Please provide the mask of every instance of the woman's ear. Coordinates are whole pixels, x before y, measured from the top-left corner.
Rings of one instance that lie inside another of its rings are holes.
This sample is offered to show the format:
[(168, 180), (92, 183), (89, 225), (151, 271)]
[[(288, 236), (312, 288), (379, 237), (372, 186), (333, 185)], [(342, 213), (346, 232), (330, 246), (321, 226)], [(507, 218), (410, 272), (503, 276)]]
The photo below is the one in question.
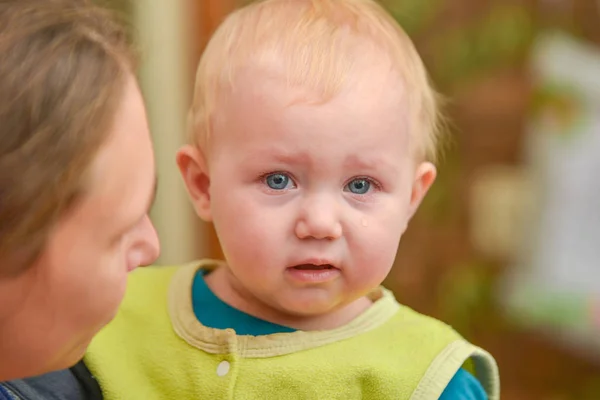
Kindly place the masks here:
[(205, 156), (199, 148), (189, 145), (185, 145), (177, 152), (176, 161), (183, 179), (194, 208), (198, 216), (205, 221), (210, 222), (212, 219), (210, 197), (210, 179)]

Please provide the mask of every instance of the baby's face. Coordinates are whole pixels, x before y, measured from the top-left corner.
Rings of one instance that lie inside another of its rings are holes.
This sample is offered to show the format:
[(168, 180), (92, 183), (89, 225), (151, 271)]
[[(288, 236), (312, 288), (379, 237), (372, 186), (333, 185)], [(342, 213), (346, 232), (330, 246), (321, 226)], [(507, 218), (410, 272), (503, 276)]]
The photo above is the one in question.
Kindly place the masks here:
[(264, 305), (292, 315), (321, 315), (353, 302), (381, 284), (392, 266), (400, 239), (411, 216), (435, 175), (435, 168), (429, 164), (418, 165), (411, 156), (405, 106), (401, 86), (391, 74), (380, 73), (358, 78), (331, 100), (323, 104), (311, 105), (302, 100), (302, 91), (290, 91), (277, 79), (241, 77), (236, 88), (220, 105), (219, 118), (215, 120), (208, 167), (210, 183), (210, 213), (238, 291), (246, 291), (245, 298), (257, 299)]

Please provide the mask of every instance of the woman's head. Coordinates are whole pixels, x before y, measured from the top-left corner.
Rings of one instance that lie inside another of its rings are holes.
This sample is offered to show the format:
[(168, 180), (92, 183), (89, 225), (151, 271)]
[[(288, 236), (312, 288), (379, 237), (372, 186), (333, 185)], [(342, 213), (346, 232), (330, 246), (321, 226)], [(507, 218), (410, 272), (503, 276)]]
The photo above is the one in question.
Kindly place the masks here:
[(83, 0), (0, 0), (0, 155), (0, 349), (4, 357), (0, 367), (0, 380), (65, 367), (77, 361), (94, 334), (111, 319), (123, 296), (127, 271), (139, 265), (153, 262), (158, 254), (157, 237), (147, 215), (155, 188), (155, 166), (142, 98), (134, 78), (135, 58), (130, 49), (125, 32), (109, 13)]

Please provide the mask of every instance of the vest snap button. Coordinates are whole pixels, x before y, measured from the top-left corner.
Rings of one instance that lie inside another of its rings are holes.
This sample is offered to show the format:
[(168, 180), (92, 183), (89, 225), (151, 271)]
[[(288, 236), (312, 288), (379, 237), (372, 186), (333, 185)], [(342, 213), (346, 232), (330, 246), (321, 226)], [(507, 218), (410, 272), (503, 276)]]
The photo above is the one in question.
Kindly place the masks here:
[(217, 371), (216, 371), (218, 376), (221, 377), (225, 376), (229, 371), (230, 369), (230, 364), (229, 362), (225, 360), (218, 364)]

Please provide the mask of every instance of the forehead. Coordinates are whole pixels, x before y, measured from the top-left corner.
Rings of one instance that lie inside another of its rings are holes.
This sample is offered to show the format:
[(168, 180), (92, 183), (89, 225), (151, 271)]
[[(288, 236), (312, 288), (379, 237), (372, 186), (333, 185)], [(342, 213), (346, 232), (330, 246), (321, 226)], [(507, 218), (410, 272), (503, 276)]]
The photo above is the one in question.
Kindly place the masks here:
[(380, 143), (392, 141), (402, 147), (408, 147), (408, 113), (404, 87), (400, 76), (385, 62), (378, 63), (372, 62), (362, 62), (361, 68), (355, 68), (356, 72), (349, 74), (344, 84), (332, 98), (322, 101), (317, 94), (302, 87), (291, 87), (273, 70), (267, 71), (252, 66), (239, 73), (232, 88), (221, 96), (213, 124), (213, 136), (210, 140), (216, 143), (230, 141), (240, 144), (259, 144), (263, 142), (293, 142), (325, 145), (328, 139), (338, 143), (355, 143), (363, 148), (378, 147)]

